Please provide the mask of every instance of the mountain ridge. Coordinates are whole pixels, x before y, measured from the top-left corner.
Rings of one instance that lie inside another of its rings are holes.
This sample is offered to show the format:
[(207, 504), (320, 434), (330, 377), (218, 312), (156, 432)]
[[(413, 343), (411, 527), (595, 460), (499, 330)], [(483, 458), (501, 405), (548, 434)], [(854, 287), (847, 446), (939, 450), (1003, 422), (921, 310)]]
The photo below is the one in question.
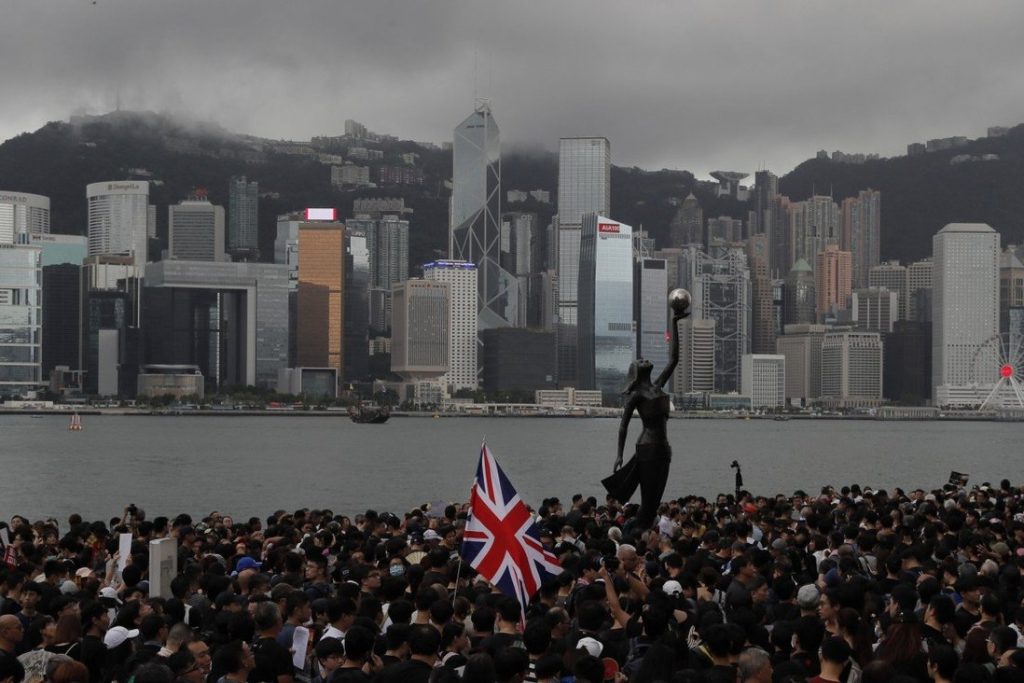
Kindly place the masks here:
[[(451, 151), (390, 137), (361, 145), (383, 151), (383, 160), (355, 162), (370, 166), (373, 173), (383, 164), (397, 164), (403, 153), (415, 152), (424, 184), (341, 189), (330, 186), (330, 163), (322, 163), (316, 155), (343, 152), (361, 143), (339, 137), (315, 138), (316, 148), (308, 141), (284, 141), (234, 133), (214, 124), (149, 112), (115, 112), (106, 115), (73, 117), (69, 122), (52, 122), (0, 144), (0, 188), (47, 195), (51, 200), (51, 225), (54, 233), (86, 234), (85, 184), (99, 181), (132, 178), (151, 181), (151, 203), (158, 204), (158, 233), (166, 243), (166, 206), (185, 198), (193, 187), (207, 187), (211, 201), (226, 206), (228, 177), (244, 174), (260, 182), (260, 246), (264, 261), (272, 258), (276, 216), (308, 206), (336, 206), (348, 218), (354, 197), (400, 196), (413, 211), (410, 220), (410, 263), (419, 264), (446, 254)], [(868, 188), (882, 191), (882, 259), (914, 260), (931, 254), (931, 236), (949, 222), (987, 222), (1002, 233), (1004, 244), (1023, 241), (1024, 233), (1024, 124), (999, 137), (980, 138), (955, 149), (852, 163), (817, 158), (805, 161), (779, 179), (780, 192), (797, 201), (828, 188), (836, 201)], [(668, 246), (669, 224), (682, 198), (694, 191), (707, 217), (723, 215), (746, 219), (749, 203), (719, 197), (689, 171), (612, 166), (612, 217), (650, 233), (659, 247)], [(545, 227), (557, 208), (557, 154), (530, 149), (508, 151), (502, 155), (502, 210), (536, 210), (540, 225)], [(552, 203), (506, 204), (504, 191), (539, 189), (550, 191)], [(978, 160), (954, 161), (961, 156)]]

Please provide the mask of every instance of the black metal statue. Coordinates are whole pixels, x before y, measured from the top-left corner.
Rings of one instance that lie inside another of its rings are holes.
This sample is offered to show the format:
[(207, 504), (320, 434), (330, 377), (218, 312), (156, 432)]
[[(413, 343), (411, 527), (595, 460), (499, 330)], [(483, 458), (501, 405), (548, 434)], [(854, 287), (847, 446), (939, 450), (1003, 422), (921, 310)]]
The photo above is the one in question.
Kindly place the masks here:
[[(671, 451), (666, 428), (670, 410), (670, 397), (662, 390), (674, 372), (679, 360), (678, 322), (689, 315), (690, 295), (686, 290), (676, 289), (670, 293), (669, 302), (673, 312), (671, 327), (670, 360), (653, 384), (651, 380), (652, 366), (650, 361), (638, 359), (631, 364), (624, 393), (625, 401), (618, 436), (617, 456), (612, 475), (602, 481), (610, 496), (622, 502), (628, 501), (638, 486), (641, 490), (641, 506), (636, 521), (641, 528), (649, 528), (653, 523), (666, 486), (671, 458)], [(623, 453), (629, 424), (634, 411), (638, 412), (643, 424), (643, 430), (636, 444), (635, 455), (623, 467)]]

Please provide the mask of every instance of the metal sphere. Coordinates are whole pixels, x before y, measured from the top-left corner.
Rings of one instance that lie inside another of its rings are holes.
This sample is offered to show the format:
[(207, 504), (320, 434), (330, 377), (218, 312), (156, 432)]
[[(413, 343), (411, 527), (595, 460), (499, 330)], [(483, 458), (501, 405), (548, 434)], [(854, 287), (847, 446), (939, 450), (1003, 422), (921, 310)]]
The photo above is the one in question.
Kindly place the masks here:
[(686, 289), (678, 288), (671, 291), (669, 295), (669, 305), (676, 314), (684, 314), (691, 305), (691, 295)]

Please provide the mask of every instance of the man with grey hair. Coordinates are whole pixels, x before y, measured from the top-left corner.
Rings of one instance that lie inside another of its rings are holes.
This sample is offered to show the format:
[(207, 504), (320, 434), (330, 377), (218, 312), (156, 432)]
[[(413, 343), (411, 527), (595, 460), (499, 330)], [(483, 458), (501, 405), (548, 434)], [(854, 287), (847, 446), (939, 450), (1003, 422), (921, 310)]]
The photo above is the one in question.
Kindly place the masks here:
[(738, 683), (772, 683), (773, 669), (770, 656), (764, 649), (752, 647), (743, 651), (740, 655), (737, 662), (738, 672)]
[(627, 544), (623, 544), (618, 547), (616, 555), (620, 562), (622, 569), (627, 573), (632, 573), (636, 571), (639, 561), (639, 557), (634, 546)]
[(799, 588), (797, 595), (797, 603), (802, 617), (809, 616), (816, 617), (821, 594), (820, 591), (815, 584), (807, 584)]

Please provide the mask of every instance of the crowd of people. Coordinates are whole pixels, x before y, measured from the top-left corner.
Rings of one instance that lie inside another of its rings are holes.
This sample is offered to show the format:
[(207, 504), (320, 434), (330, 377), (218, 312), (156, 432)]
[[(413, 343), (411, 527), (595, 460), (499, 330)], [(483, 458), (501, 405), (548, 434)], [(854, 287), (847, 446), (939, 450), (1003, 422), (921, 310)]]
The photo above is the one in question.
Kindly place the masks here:
[[(571, 501), (549, 498), (533, 511), (543, 545), (557, 557), (563, 572), (545, 582), (527, 606), (497, 590), (461, 560), (459, 550), (467, 516), (466, 506), (421, 507), (401, 515), (371, 511), (350, 518), (327, 509), (284, 512), (242, 520), (215, 511), (205, 516), (150, 517), (133, 505), (110, 521), (32, 520), (16, 515), (0, 525), (9, 539), (0, 568), (0, 683), (297, 683), (551, 683), (555, 681), (665, 683), (1024, 683), (1024, 583), (1024, 493), (1004, 480), (1000, 485), (907, 492), (854, 486), (763, 498), (742, 491), (713, 499), (691, 496), (665, 502), (649, 527), (637, 523), (637, 506), (575, 495)], [(148, 575), (150, 541), (174, 538), (178, 570), (168, 584)], [(118, 553), (125, 533), (132, 534), (128, 558)]]

